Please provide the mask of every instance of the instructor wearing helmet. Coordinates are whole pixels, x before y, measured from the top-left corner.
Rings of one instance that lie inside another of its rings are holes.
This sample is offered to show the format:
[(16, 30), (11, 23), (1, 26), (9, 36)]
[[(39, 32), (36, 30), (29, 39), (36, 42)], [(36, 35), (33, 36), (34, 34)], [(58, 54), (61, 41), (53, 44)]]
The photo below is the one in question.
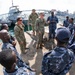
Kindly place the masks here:
[(57, 28), (56, 36), (55, 36), (57, 43), (57, 47), (56, 47), (51, 51), (45, 54), (43, 58), (42, 65), (42, 74), (45, 75), (66, 75), (66, 74), (70, 69), (72, 65), (72, 64), (74, 61), (74, 55), (72, 51), (68, 50), (67, 45), (70, 35), (70, 31), (66, 28), (59, 28), (58, 30)]

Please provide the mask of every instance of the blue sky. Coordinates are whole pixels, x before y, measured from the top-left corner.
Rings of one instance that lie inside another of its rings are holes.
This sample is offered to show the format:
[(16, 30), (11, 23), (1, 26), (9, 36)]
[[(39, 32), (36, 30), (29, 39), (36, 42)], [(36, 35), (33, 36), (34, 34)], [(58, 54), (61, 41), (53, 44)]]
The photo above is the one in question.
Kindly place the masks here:
[[(64, 11), (66, 11), (68, 8), (69, 12), (73, 13), (71, 12), (75, 11), (75, 0), (13, 0), (14, 5), (18, 5), (20, 9), (21, 10), (25, 10), (34, 9), (32, 8), (37, 9), (51, 9), (49, 10), (54, 9)], [(12, 4), (12, 0), (0, 0), (0, 14), (8, 13), (9, 9), (9, 8)]]

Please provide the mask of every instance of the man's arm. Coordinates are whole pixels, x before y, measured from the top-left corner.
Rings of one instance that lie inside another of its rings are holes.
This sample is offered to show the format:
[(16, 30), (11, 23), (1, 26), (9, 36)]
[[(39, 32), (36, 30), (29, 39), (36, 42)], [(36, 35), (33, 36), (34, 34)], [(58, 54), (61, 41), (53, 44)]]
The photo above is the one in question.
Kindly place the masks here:
[(58, 18), (56, 16), (56, 23), (58, 23)]
[(35, 23), (35, 28), (36, 32), (39, 32), (39, 28), (38, 30), (39, 26), (38, 18)]
[(18, 28), (14, 28), (14, 32), (16, 39), (20, 42), (21, 42), (21, 38), (19, 37), (19, 33), (20, 33)]
[(50, 15), (47, 19), (47, 22), (49, 25), (50, 21)]
[(31, 25), (32, 25), (32, 18), (31, 14), (29, 15), (28, 24)]

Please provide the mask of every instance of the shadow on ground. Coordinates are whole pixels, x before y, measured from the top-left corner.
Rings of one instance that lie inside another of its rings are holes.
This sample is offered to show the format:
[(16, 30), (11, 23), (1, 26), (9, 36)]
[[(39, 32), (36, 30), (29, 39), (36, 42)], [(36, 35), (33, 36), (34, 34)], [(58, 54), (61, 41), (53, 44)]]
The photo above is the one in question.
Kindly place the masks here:
[(37, 53), (35, 60), (35, 62), (31, 67), (36, 69), (36, 75), (40, 75), (41, 73), (41, 69), (42, 61), (43, 53), (41, 49), (38, 49), (36, 53)]

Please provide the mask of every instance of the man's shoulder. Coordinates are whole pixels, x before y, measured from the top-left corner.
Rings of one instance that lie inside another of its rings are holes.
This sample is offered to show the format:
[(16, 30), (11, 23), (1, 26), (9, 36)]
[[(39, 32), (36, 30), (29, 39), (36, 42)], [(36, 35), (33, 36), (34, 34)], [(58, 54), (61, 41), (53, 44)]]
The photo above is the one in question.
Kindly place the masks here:
[(74, 57), (74, 53), (69, 49), (68, 50), (69, 55)]
[(37, 18), (36, 21), (40, 21), (40, 18)]
[(63, 48), (63, 50), (57, 47), (55, 48), (49, 52), (44, 55), (44, 58), (46, 59), (50, 58), (49, 59), (55, 60), (53, 59), (58, 59), (63, 58), (63, 54), (64, 56), (66, 52)]
[(46, 59), (51, 58), (51, 57), (53, 50), (49, 51), (49, 52), (44, 54), (44, 59)]
[(23, 67), (19, 67), (21, 68), (18, 68), (17, 73), (17, 75), (22, 75), (27, 73), (26, 70), (27, 69)]
[(35, 13), (36, 16), (39, 16), (37, 15), (39, 14)]
[(55, 49), (49, 51), (49, 52), (44, 55), (44, 57), (47, 57), (56, 56), (57, 52), (57, 50), (61, 49), (57, 47), (53, 48)]
[(18, 30), (19, 29), (18, 25), (15, 24), (14, 30)]
[(8, 31), (4, 29), (0, 31), (2, 33), (8, 33)]
[(18, 68), (15, 72), (9, 73), (4, 70), (4, 75), (28, 75), (28, 72), (26, 72), (26, 68), (20, 67), (22, 68)]
[(24, 67), (20, 67), (18, 70), (16, 75), (36, 75), (32, 73), (34, 72), (31, 71), (28, 71), (28, 69)]

